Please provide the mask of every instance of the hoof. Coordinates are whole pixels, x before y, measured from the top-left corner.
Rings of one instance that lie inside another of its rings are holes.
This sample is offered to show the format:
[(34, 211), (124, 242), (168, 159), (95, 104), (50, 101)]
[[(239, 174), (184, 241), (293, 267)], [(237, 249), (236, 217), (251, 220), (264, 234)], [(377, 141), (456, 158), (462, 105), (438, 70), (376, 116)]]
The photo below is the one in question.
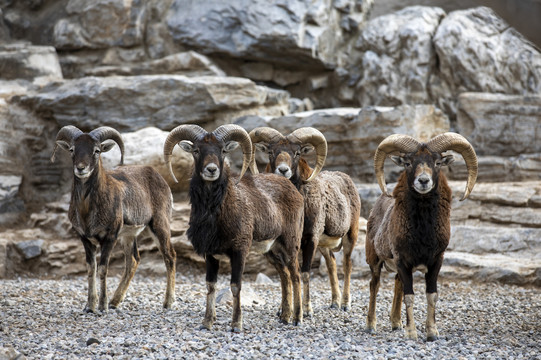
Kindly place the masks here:
[(330, 309), (339, 309), (339, 305), (335, 303), (333, 303), (332, 305), (331, 303)]
[(369, 334), (373, 334), (372, 335), (376, 333), (376, 330), (373, 328), (365, 328), (364, 332)]
[(96, 311), (90, 308), (86, 307), (83, 310), (83, 312), (87, 313), (91, 313), (95, 314), (96, 312)]
[(109, 309), (115, 310), (119, 307), (118, 306), (113, 304), (109, 304)]
[(393, 326), (391, 330), (394, 331), (398, 331), (402, 330), (402, 326)]
[(301, 326), (302, 324), (302, 320), (297, 320), (293, 322), (293, 325), (296, 326)]
[(438, 336), (436, 335), (432, 335), (434, 336), (427, 336), (427, 342), (430, 342), (438, 340)]
[(348, 312), (351, 308), (351, 306), (349, 305), (342, 305), (342, 310)]
[(238, 327), (232, 327), (231, 330), (232, 333), (241, 333), (242, 331), (242, 329)]
[(286, 320), (282, 318), (280, 318), (279, 322), (282, 324), (287, 325), (289, 324), (289, 320)]
[(213, 326), (204, 325), (206, 324), (201, 324), (198, 329), (201, 330), (206, 330), (210, 331), (212, 327)]
[(303, 314), (304, 318), (311, 318), (313, 315), (313, 311), (303, 311)]

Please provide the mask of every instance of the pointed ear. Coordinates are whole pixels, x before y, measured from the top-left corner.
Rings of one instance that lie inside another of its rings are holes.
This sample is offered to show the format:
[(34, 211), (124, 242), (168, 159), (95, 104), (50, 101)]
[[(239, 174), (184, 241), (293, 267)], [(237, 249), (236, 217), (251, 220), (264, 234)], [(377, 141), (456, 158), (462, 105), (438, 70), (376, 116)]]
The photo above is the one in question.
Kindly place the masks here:
[(306, 145), (302, 145), (300, 151), (301, 155), (305, 155), (313, 151), (314, 150), (314, 146), (311, 144), (304, 144)]
[(116, 142), (110, 139), (107, 139), (100, 144), (101, 150), (101, 152), (107, 152), (111, 150), (116, 144)]
[(230, 141), (226, 143), (224, 148), (225, 152), (229, 152), (235, 150), (239, 145), (240, 144), (236, 141)]
[(187, 152), (192, 153), (194, 148), (192, 142), (187, 140), (183, 140), (178, 143), (178, 144), (180, 148)]
[(69, 151), (71, 146), (70, 145), (68, 142), (61, 140), (57, 141), (56, 140), (56, 145), (60, 146), (63, 150), (68, 151)]
[(453, 155), (446, 155), (448, 156), (443, 156), (441, 160), (441, 166), (448, 166), (454, 162), (455, 160)]
[(404, 167), (406, 162), (404, 158), (399, 156), (390, 156), (391, 160), (397, 165), (403, 167)]
[(269, 146), (268, 148), (268, 144), (262, 143), (255, 143), (255, 147), (257, 148), (257, 150), (267, 153), (265, 152), (268, 152)]

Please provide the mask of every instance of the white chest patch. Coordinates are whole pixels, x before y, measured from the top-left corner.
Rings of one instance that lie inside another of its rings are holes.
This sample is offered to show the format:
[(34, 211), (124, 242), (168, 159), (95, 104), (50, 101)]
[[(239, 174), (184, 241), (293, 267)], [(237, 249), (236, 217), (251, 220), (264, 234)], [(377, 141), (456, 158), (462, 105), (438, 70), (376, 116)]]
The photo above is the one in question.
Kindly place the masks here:
[(324, 234), (322, 234), (319, 239), (318, 246), (318, 247), (327, 248), (333, 249), (338, 247), (341, 243), (341, 237), (331, 237)]
[(258, 254), (263, 254), (268, 252), (272, 247), (275, 241), (275, 239), (271, 239), (269, 240), (257, 241), (253, 241), (251, 248), (252, 250)]

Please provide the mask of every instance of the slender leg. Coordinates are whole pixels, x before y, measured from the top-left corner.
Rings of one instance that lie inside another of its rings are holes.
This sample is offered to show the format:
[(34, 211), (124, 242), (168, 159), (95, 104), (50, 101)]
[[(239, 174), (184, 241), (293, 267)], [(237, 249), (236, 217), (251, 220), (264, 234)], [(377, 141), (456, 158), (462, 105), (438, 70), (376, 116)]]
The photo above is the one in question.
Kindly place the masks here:
[(323, 256), (325, 260), (328, 272), (330, 282), (331, 286), (332, 297), (331, 308), (336, 309), (340, 307), (341, 298), (341, 294), (339, 284), (337, 272), (336, 260), (331, 250), (326, 248), (319, 248), (319, 249)]
[(301, 292), (300, 277), (298, 269), (298, 261), (296, 256), (292, 258), (292, 262), (288, 266), (291, 279), (293, 287), (293, 324), (297, 326), (301, 324), (303, 319), (303, 310), (301, 304)]
[(108, 269), (110, 257), (116, 240), (109, 237), (106, 237), (103, 242), (101, 247), (101, 251), (100, 260), (98, 268), (98, 272), (100, 279), (100, 289), (99, 302), (98, 309), (103, 312), (107, 312), (108, 308), (107, 280)]
[(97, 248), (90, 241), (85, 238), (81, 237), (85, 251), (86, 260), (87, 268), (88, 288), (88, 292), (87, 303), (84, 309), (85, 312), (90, 312), (95, 313), (97, 309), (98, 302), (98, 298), (96, 284), (96, 265), (96, 252)]
[(288, 270), (274, 254), (271, 251), (265, 254), (267, 258), (275, 267), (280, 277), (282, 293), (281, 309), (278, 315), (279, 315), (281, 323), (288, 324), (292, 314), (292, 296), (291, 287), (292, 287), (290, 275)]
[(201, 325), (200, 329), (205, 329), (210, 330), (212, 326), (216, 319), (216, 313), (215, 309), (216, 303), (216, 288), (217, 278), (219, 267), (219, 260), (215, 259), (212, 255), (206, 255), (205, 259), (206, 261), (206, 277), (207, 289), (206, 310), (202, 325)]
[(349, 311), (351, 307), (350, 283), (351, 279), (352, 267), (352, 263), (351, 258), (353, 250), (357, 241), (358, 235), (358, 215), (346, 237), (342, 238), (344, 259), (343, 260), (344, 280), (342, 297), (341, 302), (341, 306), (344, 311)]
[(437, 286), (437, 278), (442, 265), (443, 260), (443, 256), (440, 257), (433, 266), (429, 268), (425, 276), (426, 286), (427, 308), (426, 330), (427, 332), (427, 341), (434, 341), (438, 339), (439, 335), (436, 322), (435, 316), (436, 308), (436, 304), (438, 299)]
[(392, 307), (391, 314), (391, 322), (392, 330), (397, 330), (402, 329), (401, 313), (402, 301), (404, 294), (403, 287), (398, 274), (396, 274), (395, 281), (394, 294)]
[(405, 334), (406, 338), (411, 339), (417, 339), (417, 333), (415, 325), (413, 308), (414, 302), (413, 282), (413, 278), (411, 269), (407, 269), (403, 264), (397, 264), (398, 274), (402, 283), (403, 287), (404, 295), (404, 302), (406, 306), (406, 328)]
[(241, 252), (235, 252), (230, 255), (231, 267), (231, 282), (230, 284), (233, 297), (233, 314), (231, 328), (232, 331), (238, 333), (242, 331), (242, 320), (241, 299), (240, 295), (242, 286), (242, 276), (244, 268), (246, 256)]
[(310, 234), (304, 234), (302, 241), (302, 265), (301, 269), (303, 286), (303, 298), (302, 302), (303, 310), (304, 314), (309, 317), (313, 315), (313, 313), (310, 296), (310, 274), (311, 266), (316, 249), (316, 246), (314, 240), (314, 236)]
[(370, 265), (371, 272), (370, 291), (369, 308), (367, 318), (367, 323), (365, 331), (369, 333), (375, 333), (377, 321), (375, 311), (376, 313), (376, 299), (380, 284), (381, 269), (384, 263), (380, 261), (375, 265)]
[(140, 262), (140, 256), (137, 247), (137, 242), (135, 237), (131, 242), (129, 241), (123, 241), (123, 246), (125, 262), (125, 267), (123, 275), (110, 303), (108, 307), (113, 309), (117, 308), (124, 299), (128, 288), (130, 283), (133, 278), (137, 268)]
[(163, 308), (170, 309), (175, 301), (175, 284), (176, 262), (176, 253), (170, 241), (170, 231), (169, 222), (164, 220), (155, 219), (152, 225), (152, 231), (158, 241), (159, 248), (163, 258), (166, 268), (167, 284)]

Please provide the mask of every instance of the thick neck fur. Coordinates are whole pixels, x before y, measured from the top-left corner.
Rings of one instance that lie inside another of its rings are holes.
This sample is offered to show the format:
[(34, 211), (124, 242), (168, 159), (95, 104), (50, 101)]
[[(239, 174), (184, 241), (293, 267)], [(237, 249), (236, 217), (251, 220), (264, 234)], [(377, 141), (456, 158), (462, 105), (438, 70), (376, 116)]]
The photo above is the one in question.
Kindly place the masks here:
[(426, 194), (420, 194), (411, 188), (405, 189), (409, 187), (406, 174), (403, 172), (399, 179), (393, 194), (396, 200), (396, 206), (402, 207), (406, 214), (408, 231), (409, 236), (407, 239), (408, 247), (413, 248), (417, 254), (418, 258), (433, 258), (434, 253), (438, 247), (438, 228), (440, 193), (440, 181), (437, 181), (433, 190)]
[(74, 175), (72, 190), (72, 204), (78, 204), (78, 209), (77, 209), (82, 216), (86, 215), (86, 210), (84, 209), (88, 207), (88, 203), (86, 207), (85, 205), (91, 197), (90, 195), (94, 193), (99, 192), (102, 188), (106, 186), (106, 175), (105, 171), (102, 167), (100, 159), (100, 163), (95, 168), (92, 173), (89, 177), (85, 179), (81, 179)]
[(218, 223), (223, 202), (227, 193), (229, 181), (229, 169), (225, 168), (218, 180), (211, 182), (204, 181), (199, 173), (194, 173), (190, 183), (189, 193), (191, 205), (191, 213), (187, 235), (191, 242), (196, 252), (200, 255), (220, 253), (220, 240), (218, 234)]

